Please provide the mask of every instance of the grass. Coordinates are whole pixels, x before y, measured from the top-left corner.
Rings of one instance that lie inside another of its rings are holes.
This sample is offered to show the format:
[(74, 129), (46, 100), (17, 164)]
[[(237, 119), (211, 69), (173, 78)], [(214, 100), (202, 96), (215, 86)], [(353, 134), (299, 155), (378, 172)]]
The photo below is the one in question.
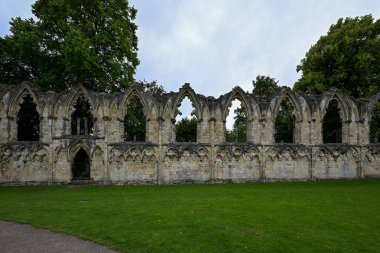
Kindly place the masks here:
[(380, 180), (271, 183), (203, 185), (135, 186), (84, 186), (4, 187), (0, 188), (0, 219), (30, 224), (34, 226), (74, 235), (103, 244), (124, 252), (380, 252)]

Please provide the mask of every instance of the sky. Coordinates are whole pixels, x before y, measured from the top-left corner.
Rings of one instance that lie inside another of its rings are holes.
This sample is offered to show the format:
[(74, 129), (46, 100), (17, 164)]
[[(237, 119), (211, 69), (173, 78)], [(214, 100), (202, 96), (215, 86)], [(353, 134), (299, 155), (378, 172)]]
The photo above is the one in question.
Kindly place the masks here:
[[(296, 72), (296, 67), (309, 49), (320, 37), (328, 32), (329, 27), (342, 17), (353, 17), (372, 14), (376, 20), (380, 18), (380, 0), (232, 0), (129, 0), (130, 4), (135, 6), (138, 11), (136, 22), (138, 26), (139, 50), (140, 64), (137, 69), (136, 79), (150, 81), (155, 80), (168, 91), (177, 91), (185, 83), (189, 83), (196, 92), (204, 95), (217, 97), (230, 91), (234, 87), (239, 85), (246, 91), (252, 91), (252, 81), (259, 75), (267, 75), (278, 80), (280, 85), (292, 87), (301, 75)], [(9, 22), (12, 17), (20, 16), (24, 18), (31, 17), (31, 5), (35, 0), (0, 0), (0, 37), (9, 34)]]

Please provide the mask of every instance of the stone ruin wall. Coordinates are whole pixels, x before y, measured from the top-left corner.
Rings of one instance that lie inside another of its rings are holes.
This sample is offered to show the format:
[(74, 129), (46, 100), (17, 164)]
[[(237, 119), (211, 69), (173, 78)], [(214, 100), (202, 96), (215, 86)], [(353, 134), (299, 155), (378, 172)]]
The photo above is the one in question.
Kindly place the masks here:
[[(345, 96), (334, 89), (317, 96), (313, 96), (294, 92), (284, 86), (279, 92), (267, 97), (259, 97), (246, 93), (239, 86), (218, 98), (201, 96), (195, 92), (187, 83), (178, 91), (156, 96), (134, 84), (123, 93), (106, 94), (93, 92), (79, 86), (66, 93), (45, 92), (30, 84), (24, 83), (18, 86), (0, 85), (0, 184), (57, 183), (70, 183), (72, 179), (71, 168), (75, 154), (82, 147), (91, 159), (91, 178), (94, 182), (105, 183), (136, 183), (159, 184), (197, 182), (241, 182), (275, 180), (301, 180), (380, 177), (380, 145), (369, 144), (369, 122), (374, 104), (380, 99), (380, 92), (367, 99), (358, 100)], [(20, 102), (26, 94), (30, 94), (33, 98), (40, 116), (40, 141), (32, 142), (17, 142), (17, 114)], [(123, 142), (123, 122), (128, 99), (133, 96), (137, 96), (143, 105), (146, 118), (146, 142)], [(185, 96), (189, 97), (192, 102), (198, 122), (196, 143), (175, 143), (175, 119), (178, 107)], [(238, 99), (246, 109), (247, 123), (247, 143), (225, 143), (225, 122), (231, 103), (234, 99)], [(281, 102), (285, 97), (293, 104), (295, 119), (294, 144), (274, 144), (274, 121)], [(81, 95), (85, 96), (92, 106), (92, 112), (95, 118), (94, 134), (89, 136), (71, 135), (71, 115), (76, 98)], [(342, 123), (342, 144), (322, 144), (322, 119), (330, 100), (338, 101)]]

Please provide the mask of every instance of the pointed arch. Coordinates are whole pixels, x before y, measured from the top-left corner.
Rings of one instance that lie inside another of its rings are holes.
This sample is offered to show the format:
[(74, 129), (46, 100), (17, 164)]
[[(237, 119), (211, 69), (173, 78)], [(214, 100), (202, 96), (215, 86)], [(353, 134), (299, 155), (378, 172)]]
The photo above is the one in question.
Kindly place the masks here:
[(79, 85), (68, 94), (65, 110), (65, 117), (69, 118), (70, 117), (73, 110), (73, 107), (76, 102), (78, 98), (78, 97), (82, 96), (87, 99), (91, 106), (91, 111), (92, 115), (95, 115), (96, 111), (95, 113), (96, 103), (94, 102), (86, 88), (81, 85)]
[(124, 120), (124, 141), (133, 141), (146, 142), (146, 135), (147, 131), (146, 127), (146, 123), (149, 118), (150, 113), (148, 108), (148, 104), (145, 98), (145, 94), (142, 89), (138, 86), (134, 85), (125, 93), (121, 101), (119, 108), (119, 118)]
[(78, 151), (79, 149), (83, 149), (87, 154), (90, 158), (91, 153), (90, 148), (86, 143), (80, 140), (78, 140), (69, 146), (68, 151), (68, 158), (69, 156), (71, 160), (72, 159)]
[(33, 99), (36, 105), (36, 109), (39, 115), (42, 115), (42, 112), (40, 103), (38, 99), (38, 97), (33, 91), (31, 87), (28, 83), (24, 82), (18, 87), (17, 88), (10, 101), (7, 112), (7, 115), (11, 117), (15, 118), (17, 114), (19, 109), (18, 106), (21, 101), (26, 95), (30, 95)]
[(192, 106), (195, 110), (194, 113), (197, 119), (200, 120), (202, 115), (201, 114), (201, 107), (198, 100), (197, 99), (195, 91), (191, 88), (189, 84), (184, 84), (177, 94), (174, 99), (171, 112), (171, 119), (173, 120), (177, 117), (178, 110), (177, 110), (180, 106), (185, 97), (188, 97), (192, 104)]
[(89, 154), (83, 148), (79, 148), (75, 154), (72, 160), (71, 170), (72, 174), (72, 180), (77, 180), (75, 179), (83, 180), (83, 179), (87, 180), (91, 178), (91, 160)]
[(281, 106), (281, 103), (286, 99), (292, 104), (293, 108), (293, 112), (292, 112), (295, 117), (296, 122), (297, 121), (303, 121), (304, 117), (301, 103), (297, 96), (287, 87), (286, 88), (286, 89), (282, 88), (282, 92), (281, 92), (279, 97), (277, 98), (273, 98), (270, 104), (271, 112), (272, 110), (273, 119), (275, 119)]
[(95, 130), (95, 118), (97, 105), (94, 102), (88, 91), (81, 85), (80, 85), (73, 90), (72, 90), (68, 96), (66, 104), (65, 113), (65, 118), (70, 119), (71, 123), (71, 135), (91, 135)]
[(120, 103), (119, 108), (119, 118), (123, 118), (124, 116), (127, 112), (127, 107), (129, 100), (134, 99), (132, 98), (137, 98), (142, 105), (143, 107), (143, 112), (146, 118), (150, 118), (150, 116), (148, 104), (145, 98), (145, 94), (142, 90), (135, 86), (132, 86), (123, 96)]
[(246, 109), (245, 111), (247, 115), (246, 116), (249, 121), (253, 120), (253, 117), (254, 113), (257, 118), (259, 114), (260, 116), (260, 110), (258, 104), (254, 98), (252, 99), (253, 103), (253, 107), (255, 108), (254, 112), (252, 109), (253, 109), (250, 102), (249, 103), (249, 98), (247, 94), (241, 87), (237, 86), (228, 94), (227, 93), (227, 98), (223, 112), (223, 119), (226, 120), (227, 116), (228, 116), (230, 107), (231, 107), (232, 103), (235, 99), (239, 100)]
[(323, 94), (323, 98), (320, 103), (320, 110), (321, 120), (323, 120), (323, 118), (329, 105), (332, 100), (336, 100), (338, 105), (340, 117), (341, 117), (342, 121), (350, 121), (350, 108), (346, 100), (346, 96), (345, 98), (341, 93), (336, 91), (337, 90), (333, 90), (333, 92)]

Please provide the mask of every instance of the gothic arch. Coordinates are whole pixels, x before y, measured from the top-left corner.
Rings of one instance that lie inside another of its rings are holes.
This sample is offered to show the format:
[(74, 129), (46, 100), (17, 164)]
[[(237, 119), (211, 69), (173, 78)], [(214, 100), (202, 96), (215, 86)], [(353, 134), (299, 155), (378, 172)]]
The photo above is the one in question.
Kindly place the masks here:
[(300, 101), (294, 92), (293, 92), (288, 88), (282, 88), (280, 95), (276, 98), (273, 98), (270, 103), (270, 107), (268, 107), (272, 109), (268, 110), (272, 113), (273, 119), (274, 121), (275, 119), (282, 102), (286, 99), (292, 104), (294, 109), (293, 112), (294, 117), (295, 115), (295, 120), (299, 122), (303, 121), (304, 117), (301, 103)]
[[(253, 120), (253, 115), (255, 115), (257, 119), (259, 114), (260, 116), (260, 110), (258, 105), (256, 101), (254, 99), (252, 105), (252, 107), (250, 101), (249, 103), (249, 98), (247, 94), (241, 87), (237, 86), (228, 94), (227, 95), (227, 99), (225, 104), (224, 105), (223, 116), (223, 120), (226, 120), (227, 117), (231, 106), (233, 101), (235, 99), (239, 100), (246, 109), (245, 111), (248, 122)], [(251, 110), (253, 106), (255, 110)]]
[(95, 110), (96, 106), (95, 102), (91, 97), (88, 91), (81, 85), (79, 85), (79, 86), (72, 90), (68, 95), (64, 116), (67, 118), (70, 118), (73, 111), (73, 108), (74, 104), (79, 96), (81, 96), (81, 95), (87, 99), (91, 106), (91, 111), (92, 115), (96, 116), (96, 112)]
[(91, 157), (91, 153), (90, 148), (86, 143), (80, 140), (79, 140), (70, 145), (70, 147), (68, 149), (68, 156), (70, 159), (70, 161), (74, 161), (73, 160), (77, 152), (81, 149), (82, 149), (87, 153), (88, 157)]
[[(345, 122), (343, 121), (349, 122), (351, 119), (350, 109), (353, 109), (357, 111), (357, 108), (351, 108), (346, 100), (346, 97), (341, 94), (341, 93), (334, 89), (332, 92), (326, 93), (323, 94), (323, 99), (321, 100), (319, 108), (320, 112), (320, 120), (323, 121), (324, 116), (329, 105), (332, 100), (336, 100), (340, 110), (339, 111), (340, 116), (342, 121)], [(356, 115), (360, 115), (357, 112)]]
[(201, 107), (198, 100), (197, 99), (196, 94), (189, 84), (184, 84), (174, 98), (174, 100), (171, 112), (171, 119), (173, 120), (176, 118), (177, 114), (177, 110), (180, 106), (185, 97), (187, 96), (191, 102), (193, 107), (195, 110), (195, 115), (197, 119), (197, 120), (201, 120)]
[(142, 90), (135, 86), (133, 86), (129, 89), (128, 89), (126, 93), (124, 94), (120, 103), (119, 110), (119, 118), (124, 118), (124, 116), (127, 112), (127, 105), (129, 100), (135, 97), (138, 99), (143, 106), (143, 112), (147, 119), (150, 118), (149, 109), (148, 104), (145, 98), (145, 94)]
[(28, 83), (24, 82), (17, 89), (13, 95), (11, 100), (10, 101), (7, 112), (7, 115), (11, 117), (16, 118), (19, 109), (18, 106), (23, 97), (29, 94), (33, 99), (33, 100), (36, 105), (36, 109), (39, 115), (42, 115), (41, 105), (40, 104), (36, 94), (33, 91), (31, 87)]

